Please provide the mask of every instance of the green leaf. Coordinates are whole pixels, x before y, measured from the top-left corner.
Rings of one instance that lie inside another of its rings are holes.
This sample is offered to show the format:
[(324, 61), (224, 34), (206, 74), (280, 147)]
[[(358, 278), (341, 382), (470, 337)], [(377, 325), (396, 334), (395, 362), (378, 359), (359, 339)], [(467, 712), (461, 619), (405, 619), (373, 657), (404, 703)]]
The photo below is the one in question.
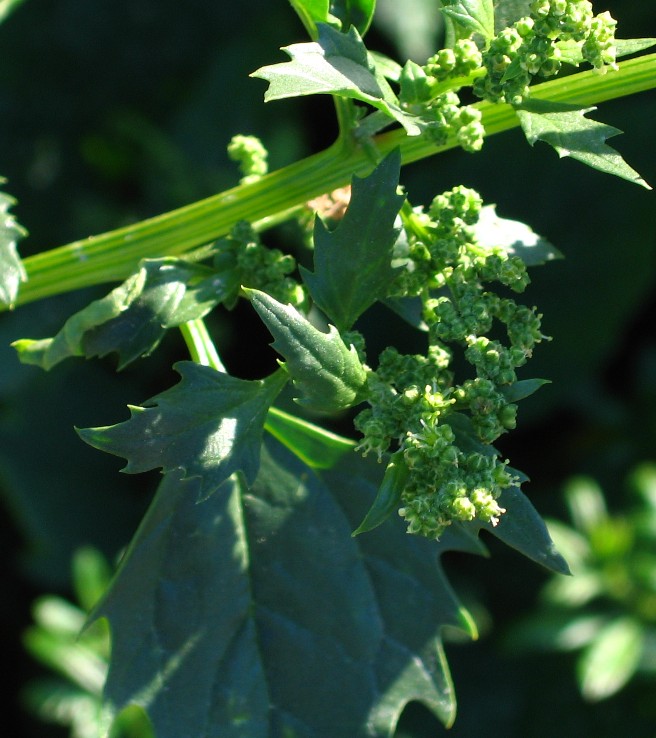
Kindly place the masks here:
[[(4, 193), (0, 192), (0, 306), (12, 307), (16, 299), (20, 284), (26, 280), (27, 276), (16, 247), (17, 242), (28, 234), (26, 230), (16, 222), (15, 218), (8, 213), (9, 208), (15, 203), (15, 199)], [(4, 179), (0, 178), (0, 183), (4, 182)]]
[(317, 23), (329, 23), (329, 0), (289, 0), (292, 7), (298, 15), (311, 38), (316, 40), (317, 36)]
[(38, 340), (22, 339), (13, 343), (22, 362), (37, 365), (48, 370), (65, 359), (73, 356), (102, 357), (114, 351), (119, 355), (119, 370), (141, 356), (149, 355), (157, 346), (169, 328), (204, 316), (218, 303), (234, 291), (236, 287), (229, 275), (222, 276), (205, 267), (172, 257), (156, 260), (143, 260), (139, 271), (103, 298), (95, 301), (69, 318), (56, 337)]
[(556, 550), (545, 523), (526, 496), (518, 487), (514, 486), (506, 489), (500, 494), (499, 503), (506, 511), (500, 518), (499, 523), (495, 526), (486, 523), (482, 526), (506, 544), (541, 565), (557, 573), (564, 574), (571, 574), (565, 559)]
[(492, 0), (444, 0), (441, 10), (444, 15), (453, 22), (456, 32), (456, 38), (467, 38), (474, 34), (479, 34), (485, 39), (490, 39), (495, 35), (494, 26), (494, 9)]
[(495, 33), (498, 33), (504, 29), (512, 25), (521, 18), (530, 15), (530, 8), (532, 0), (494, 0), (494, 21)]
[(334, 326), (329, 326), (329, 333), (324, 333), (316, 328), (291, 305), (283, 305), (267, 294), (256, 290), (244, 289), (253, 306), (275, 339), (272, 345), (286, 360), (285, 367), (301, 394), (297, 401), (308, 408), (321, 412), (332, 412), (350, 407), (360, 402), (366, 379), (366, 373), (353, 346), (347, 347)]
[[(560, 53), (560, 59), (564, 62), (572, 65), (577, 66), (586, 61), (582, 52), (583, 42), (571, 40), (559, 41), (556, 45)], [(656, 45), (656, 39), (650, 38), (642, 39), (615, 39), (616, 54), (616, 58), (620, 58), (626, 56), (642, 51)]]
[(174, 367), (183, 378), (178, 384), (144, 403), (144, 407), (130, 406), (131, 418), (117, 425), (77, 430), (82, 439), (94, 447), (129, 460), (123, 472), (139, 473), (160, 467), (164, 473), (179, 469), (183, 469), (183, 478), (200, 477), (200, 493), (202, 497), (210, 496), (233, 472), (242, 471), (250, 482), (257, 474), (262, 433), (267, 411), (287, 379), (283, 371), (279, 371), (264, 380), (246, 381), (191, 362), (178, 362)]
[(641, 39), (615, 39), (616, 55), (619, 58), (648, 49), (656, 45), (656, 38), (643, 38)]
[(401, 456), (389, 463), (382, 481), (372, 505), (364, 519), (353, 533), (354, 536), (373, 530), (380, 525), (394, 513), (398, 511), (403, 491), (408, 477), (409, 471)]
[(364, 102), (380, 110), (403, 125), (408, 135), (419, 135), (422, 129), (416, 116), (411, 115), (402, 110), (396, 96), (381, 73), (377, 72), (374, 60), (368, 53), (356, 28), (352, 26), (345, 35), (325, 24), (319, 24), (317, 42), (294, 44), (283, 49), (293, 61), (262, 67), (250, 75), (270, 82), (265, 97), (265, 101), (315, 94), (331, 94)]
[(584, 697), (592, 702), (608, 698), (623, 688), (635, 673), (639, 664), (645, 637), (643, 626), (631, 617), (625, 616), (608, 623), (586, 649), (577, 665), (577, 674), (580, 688)]
[(23, 0), (0, 0), (0, 22), (2, 22), (17, 8), (25, 1)]
[(351, 25), (355, 27), (363, 37), (370, 25), (373, 18), (376, 5), (376, 0), (331, 0), (330, 5), (330, 13), (340, 19), (343, 29), (347, 29)]
[(471, 631), (471, 620), (455, 597), (436, 559), (444, 550), (476, 550), (465, 537), (456, 537), (439, 544), (407, 535), (399, 518), (370, 534), (353, 539), (350, 533), (378, 486), (380, 466), (351, 455), (332, 472), (318, 476), (275, 443), (263, 451), (259, 478), (249, 490), (234, 476), (219, 494), (198, 505), (199, 479), (182, 480), (178, 471), (165, 477), (105, 599), (95, 614), (108, 617), (113, 635), (112, 662), (104, 695), (115, 712), (132, 703), (146, 707), (157, 738), (270, 738), (280, 736), (303, 738), (391, 738), (401, 711), (409, 700), (420, 701), (448, 725), (453, 721), (456, 703), (439, 633), (446, 624)]
[(334, 466), (344, 454), (351, 452), (356, 445), (356, 442), (333, 433), (307, 421), (284, 412), (271, 406), (264, 427), (269, 433), (305, 463), (313, 469), (328, 469)]
[(561, 157), (570, 156), (595, 169), (631, 181), (648, 189), (652, 188), (623, 159), (620, 154), (605, 143), (607, 139), (622, 132), (618, 129), (586, 118), (585, 114), (597, 108), (581, 108), (565, 104), (531, 98), (515, 109), (528, 142), (533, 146), (537, 140), (544, 141), (552, 146)]
[(479, 243), (487, 248), (502, 247), (510, 254), (519, 256), (527, 266), (533, 266), (540, 265), (555, 259), (562, 258), (562, 254), (547, 240), (535, 233), (527, 224), (513, 220), (499, 217), (496, 213), (496, 205), (492, 204), (483, 207), (478, 221), (473, 227), (476, 238)]
[(550, 380), (542, 379), (529, 379), (525, 380), (520, 380), (508, 386), (499, 387), (500, 393), (505, 397), (508, 402), (514, 403), (526, 398), (533, 394), (544, 385), (550, 383)]
[(291, 5), (299, 16), (312, 39), (317, 39), (317, 26), (321, 23), (330, 23), (337, 20), (341, 26), (341, 30), (346, 30), (352, 25), (364, 36), (372, 20), (376, 4), (375, 0), (290, 0)]
[(395, 276), (391, 263), (393, 247), (401, 227), (394, 224), (404, 199), (396, 193), (400, 169), (400, 154), (397, 148), (384, 159), (367, 178), (353, 177), (351, 199), (345, 215), (336, 228), (330, 231), (320, 219), (316, 219), (314, 233), (314, 273), (301, 267), (301, 273), (313, 299), (342, 332), (351, 328), (359, 316), (378, 299), (384, 297)]

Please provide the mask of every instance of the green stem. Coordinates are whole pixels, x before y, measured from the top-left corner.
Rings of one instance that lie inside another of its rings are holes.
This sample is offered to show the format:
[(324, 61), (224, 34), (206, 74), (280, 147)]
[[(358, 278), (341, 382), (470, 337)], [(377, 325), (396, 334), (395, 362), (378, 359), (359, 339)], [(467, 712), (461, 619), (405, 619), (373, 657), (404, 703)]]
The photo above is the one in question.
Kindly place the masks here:
[[(353, 175), (365, 176), (374, 167), (365, 147), (340, 140), (326, 150), (264, 176), (255, 183), (241, 185), (211, 197), (126, 227), (76, 242), (26, 258), (24, 263), (28, 278), (19, 293), (17, 305), (95, 284), (123, 279), (133, 272), (140, 258), (182, 254), (225, 235), (238, 220), (273, 222), (282, 214), (313, 198), (347, 184)], [(590, 71), (547, 82), (533, 87), (532, 94), (539, 98), (586, 106), (656, 88), (656, 53), (621, 62), (619, 71), (602, 75)], [(382, 156), (399, 145), (404, 165), (458, 146), (453, 138), (440, 147), (422, 137), (407, 137), (401, 129), (378, 135), (373, 142)], [(510, 105), (482, 102), (475, 105), (481, 110), (487, 136), (517, 127), (519, 123), (514, 110)]]
[(197, 319), (181, 324), (179, 327), (188, 349), (192, 360), (199, 364), (210, 367), (222, 373), (226, 373), (226, 369), (221, 360), (214, 344), (208, 332), (203, 319)]

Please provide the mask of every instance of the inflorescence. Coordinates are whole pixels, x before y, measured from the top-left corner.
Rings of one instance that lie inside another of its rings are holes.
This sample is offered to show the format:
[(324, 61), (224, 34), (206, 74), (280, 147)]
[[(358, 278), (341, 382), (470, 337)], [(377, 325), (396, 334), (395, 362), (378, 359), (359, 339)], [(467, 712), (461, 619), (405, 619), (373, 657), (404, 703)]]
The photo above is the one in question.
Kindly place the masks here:
[[(486, 288), (490, 283), (500, 283), (510, 292), (522, 293), (529, 281), (523, 261), (500, 247), (484, 248), (477, 240), (473, 231), (483, 205), (479, 194), (469, 188), (457, 187), (435, 198), (427, 213), (415, 210), (405, 216), (407, 240), (400, 245), (395, 263), (402, 268), (393, 289), (397, 297), (419, 297), (428, 338), (427, 355), (403, 355), (390, 346), (380, 355), (377, 369), (368, 371), (368, 408), (360, 412), (354, 423), (363, 436), (358, 448), (365, 455), (372, 453), (380, 459), (390, 453), (409, 470), (401, 496), (400, 514), (407, 520), (409, 532), (438, 538), (451, 522), (478, 520), (496, 525), (503, 510), (497, 501), (502, 490), (518, 481), (491, 444), (502, 434), (515, 427), (517, 406), (508, 399), (510, 389), (517, 381), (516, 369), (525, 364), (537, 343), (544, 339), (536, 309), (517, 304), (511, 296), (500, 296)], [(472, 368), (472, 376), (457, 384), (451, 366), (454, 352), (459, 350)]]
[(404, 109), (418, 116), (426, 132), (441, 146), (452, 136), (465, 151), (474, 152), (481, 150), (485, 133), (480, 110), (474, 106), (461, 104), (459, 90), (470, 86), (476, 98), (519, 105), (531, 94), (529, 88), (534, 78), (545, 79), (558, 74), (564, 62), (576, 66), (585, 61), (600, 73), (616, 68), (615, 21), (607, 11), (594, 16), (590, 0), (534, 0), (530, 5), (530, 14), (501, 31), (484, 46), (478, 46), (473, 39), (457, 39), (451, 48), (443, 48), (422, 66), (408, 61), (401, 73), (399, 98)]

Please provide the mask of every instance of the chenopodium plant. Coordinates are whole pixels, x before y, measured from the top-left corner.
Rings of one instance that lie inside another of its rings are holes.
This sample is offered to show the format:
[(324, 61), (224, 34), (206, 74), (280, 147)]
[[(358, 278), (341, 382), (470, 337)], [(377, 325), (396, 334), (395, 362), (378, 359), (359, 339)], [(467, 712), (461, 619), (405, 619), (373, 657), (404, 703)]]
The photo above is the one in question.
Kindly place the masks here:
[[(180, 383), (130, 410), (128, 421), (78, 431), (84, 442), (127, 459), (128, 474), (161, 468), (164, 479), (95, 616), (108, 618), (112, 633), (111, 664), (105, 689), (107, 727), (126, 705), (144, 706), (158, 738), (253, 736), (320, 737), (391, 736), (407, 701), (421, 701), (448, 726), (455, 718), (455, 699), (440, 635), (445, 624), (476, 634), (474, 624), (449, 587), (436, 559), (446, 549), (485, 553), (477, 534), (482, 528), (554, 571), (568, 572), (541, 519), (520, 488), (526, 478), (494, 449), (496, 440), (516, 425), (517, 404), (545, 382), (519, 376), (543, 335), (539, 311), (519, 301), (529, 282), (527, 268), (558, 257), (556, 249), (525, 225), (504, 219), (474, 191), (458, 184), (424, 207), (412, 205), (399, 185), (400, 165), (458, 146), (477, 153), (487, 136), (521, 124), (531, 145), (539, 140), (597, 169), (648, 186), (605, 141), (620, 131), (587, 118), (592, 103), (656, 86), (654, 56), (616, 63), (617, 55), (646, 49), (654, 40), (616, 41), (610, 15), (595, 15), (588, 1), (540, 0), (508, 28), (497, 28), (492, 0), (445, 1), (446, 45), (423, 65), (409, 61), (403, 66), (366, 48), (362, 39), (373, 17), (375, 1), (338, 2), (292, 1), (312, 40), (285, 48), (290, 60), (254, 72), (269, 83), (266, 100), (325, 93), (334, 97), (340, 133), (332, 148), (269, 174), (263, 145), (251, 136), (234, 137), (229, 152), (242, 166), (242, 183), (230, 191), (145, 222), (19, 261), (16, 247), (20, 229), (8, 215), (4, 229), (2, 298), (7, 307), (95, 283), (124, 279), (108, 294), (70, 317), (56, 337), (15, 342), (21, 360), (50, 369), (67, 358), (118, 355), (119, 369), (154, 350), (168, 329), (180, 328), (192, 358), (175, 365)], [(243, 380), (227, 372), (202, 319), (219, 306), (229, 309), (240, 299), (248, 300), (274, 338), (280, 368), (260, 380)], [(398, 314), (424, 336), (425, 352), (407, 356), (392, 345), (372, 356), (358, 319), (376, 303)], [(311, 268), (297, 267), (294, 255), (266, 247), (263, 233), (272, 225), (293, 217), (308, 226), (308, 203), (321, 212), (306, 235), (313, 252)], [(351, 412), (356, 439), (339, 437), (314, 422), (323, 414)], [(286, 386), (307, 415), (291, 414), (274, 406)], [(594, 70), (536, 85), (566, 66), (592, 65)]]
[(656, 641), (656, 468), (653, 463), (643, 463), (633, 470), (629, 480), (634, 499), (630, 510), (622, 515), (609, 512), (602, 489), (594, 479), (580, 476), (569, 481), (565, 490), (565, 498), (572, 522), (570, 526), (555, 520), (548, 522), (549, 529), (560, 550), (566, 555), (574, 577), (549, 580), (541, 594), (542, 605), (540, 613), (528, 617), (514, 627), (509, 641), (514, 649), (580, 651), (576, 664), (577, 683), (585, 700), (597, 701), (609, 698), (627, 686), (633, 678), (652, 679), (656, 676), (656, 657), (653, 652)]

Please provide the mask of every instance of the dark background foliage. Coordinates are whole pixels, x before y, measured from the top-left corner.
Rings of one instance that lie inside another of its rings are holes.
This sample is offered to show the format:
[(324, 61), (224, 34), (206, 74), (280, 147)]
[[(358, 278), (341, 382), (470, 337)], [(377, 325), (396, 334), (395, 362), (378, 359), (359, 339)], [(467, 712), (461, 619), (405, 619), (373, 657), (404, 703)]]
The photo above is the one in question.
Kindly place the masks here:
[[(334, 134), (330, 101), (324, 98), (262, 105), (263, 83), (246, 76), (261, 65), (283, 59), (277, 48), (303, 39), (303, 30), (284, 0), (246, 2), (147, 0), (28, 0), (0, 28), (0, 172), (10, 180), (6, 189), (20, 201), (14, 211), (31, 235), (21, 246), (24, 256), (177, 207), (235, 184), (238, 177), (224, 150), (236, 132), (259, 134), (270, 149), (273, 169), (330, 144)], [(561, 485), (573, 473), (591, 473), (604, 485), (611, 509), (623, 508), (622, 480), (635, 463), (656, 457), (656, 335), (652, 319), (656, 305), (656, 248), (654, 194), (587, 169), (540, 144), (532, 151), (517, 131), (490, 139), (479, 156), (453, 152), (409, 166), (402, 176), (413, 203), (428, 202), (436, 193), (460, 183), (477, 188), (501, 215), (526, 221), (559, 248), (567, 258), (536, 270), (525, 299), (540, 306), (552, 342), (539, 348), (530, 373), (554, 382), (523, 404), (519, 430), (504, 440), (503, 451), (534, 480), (526, 489), (541, 513), (563, 517)], [(0, 487), (3, 593), (0, 599), (1, 661), (13, 688), (2, 721), (17, 738), (52, 735), (20, 709), (17, 689), (37, 671), (19, 645), (33, 598), (46, 590), (67, 593), (71, 551), (83, 544), (92, 543), (114, 558), (130, 538), (156, 485), (157, 475), (133, 478), (116, 474), (122, 464), (81, 444), (72, 428), (119, 421), (128, 402), (137, 403), (173, 384), (172, 361), (185, 355), (176, 336), (168, 337), (157, 354), (116, 376), (112, 362), (66, 363), (49, 374), (19, 365), (8, 342), (18, 338), (52, 335), (70, 312), (100, 292), (93, 290), (34, 304), (0, 317)], [(491, 560), (449, 555), (446, 569), (483, 630), (481, 642), (447, 646), (461, 706), (453, 738), (480, 736), (652, 736), (656, 722), (652, 684), (636, 682), (618, 696), (597, 705), (584, 704), (576, 689), (572, 658), (563, 656), (522, 657), (501, 645), (516, 618), (532, 609), (546, 573), (490, 540)], [(647, 181), (656, 184), (653, 132), (656, 96), (652, 93), (602, 105), (596, 117), (627, 132), (612, 142)], [(212, 325), (230, 369), (241, 376), (262, 376), (272, 360), (265, 333), (246, 310), (238, 310), (233, 323), (217, 318)], [(615, 0), (604, 5), (620, 21), (621, 37), (656, 35), (650, 4)], [(372, 30), (368, 45), (395, 54), (397, 45), (413, 48), (412, 36), (385, 3), (385, 19)], [(410, 707), (398, 735), (440, 736), (446, 731), (420, 708)], [(405, 343), (404, 328), (385, 319), (379, 341)]]

